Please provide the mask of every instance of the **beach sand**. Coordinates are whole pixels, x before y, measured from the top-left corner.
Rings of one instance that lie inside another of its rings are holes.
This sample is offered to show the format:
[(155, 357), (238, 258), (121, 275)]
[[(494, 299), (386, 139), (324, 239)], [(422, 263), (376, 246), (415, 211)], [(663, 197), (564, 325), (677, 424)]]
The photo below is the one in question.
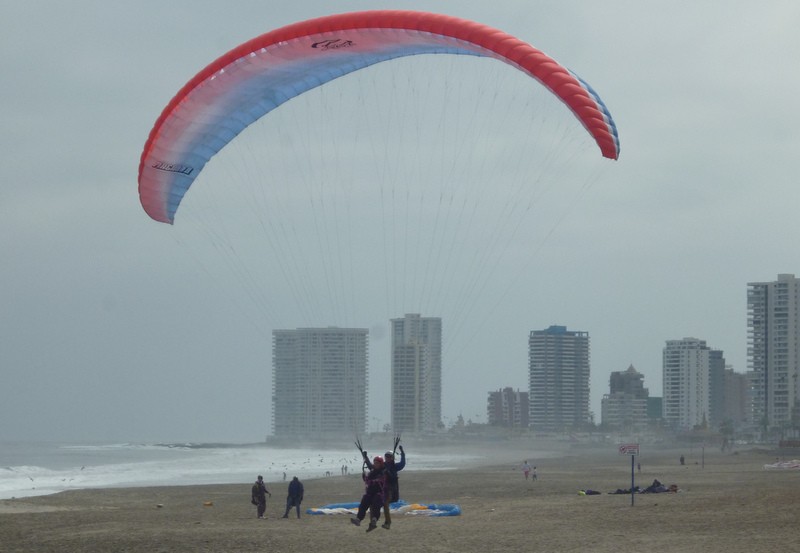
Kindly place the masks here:
[[(377, 529), (369, 534), (350, 523), (348, 515), (305, 515), (305, 508), (359, 500), (363, 488), (359, 475), (340, 476), (304, 481), (306, 491), (302, 518), (282, 519), (287, 483), (268, 483), (272, 496), (268, 503), (266, 520), (258, 520), (249, 499), (250, 482), (224, 485), (65, 491), (55, 495), (0, 501), (0, 552), (243, 552), (268, 551), (277, 553), (314, 551), (335, 552), (380, 551), (393, 547), (416, 553), (527, 551), (560, 552), (680, 551), (727, 552), (798, 551), (798, 493), (800, 470), (764, 470), (764, 464), (775, 462), (776, 452), (746, 448), (733, 453), (699, 448), (651, 452), (643, 448), (635, 484), (645, 487), (657, 479), (666, 485), (677, 484), (680, 493), (637, 494), (631, 507), (631, 495), (609, 495), (610, 491), (631, 486), (631, 461), (608, 445), (603, 448), (573, 447), (560, 457), (537, 459), (533, 453), (526, 459), (537, 467), (538, 481), (526, 481), (518, 467), (526, 458), (524, 449), (513, 452), (501, 445), (503, 463), (481, 468), (401, 473), (401, 495), (407, 502), (459, 504), (462, 516), (436, 518), (395, 514), (391, 530)], [(587, 488), (604, 492), (600, 495), (582, 496), (577, 491)], [(686, 466), (678, 464), (680, 454), (686, 455)], [(410, 467), (414, 451), (407, 447)]]

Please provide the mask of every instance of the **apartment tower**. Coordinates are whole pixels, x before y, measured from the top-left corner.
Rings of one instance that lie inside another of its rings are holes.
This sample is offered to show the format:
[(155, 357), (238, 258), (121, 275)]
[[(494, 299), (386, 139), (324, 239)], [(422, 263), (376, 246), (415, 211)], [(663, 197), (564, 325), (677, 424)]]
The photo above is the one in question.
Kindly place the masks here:
[(422, 317), (418, 314), (406, 314), (404, 318), (392, 319), (391, 364), (391, 419), (392, 429), (396, 432), (417, 433), (435, 431), (441, 422), (442, 368), (441, 350), (442, 336), (442, 325), (441, 318)]
[(529, 427), (529, 394), (509, 387), (497, 391), (489, 392), (487, 403), (487, 414), (489, 426), (497, 426), (526, 429)]
[(618, 430), (630, 431), (639, 430), (646, 427), (648, 423), (647, 406), (649, 395), (648, 389), (644, 387), (644, 375), (630, 365), (626, 371), (616, 371), (611, 373), (609, 381), (609, 393), (602, 398), (601, 407), (601, 419), (603, 424)]
[(663, 351), (663, 368), (662, 373), (663, 395), (663, 417), (666, 423), (678, 430), (690, 430), (703, 424), (710, 425), (718, 417), (713, 398), (722, 391), (715, 382), (715, 375), (719, 372), (724, 375), (725, 361), (721, 350), (713, 350), (707, 346), (706, 341), (689, 337), (679, 340), (668, 340)]
[(275, 436), (314, 437), (329, 436), (333, 434), (352, 435), (366, 431), (368, 375), (368, 330), (360, 329), (328, 327), (273, 331), (273, 430)]
[(534, 429), (561, 431), (577, 427), (589, 422), (589, 388), (590, 374), (589, 351), (589, 336), (587, 332), (570, 331), (564, 326), (551, 326), (545, 330), (531, 331), (529, 337), (529, 383), (530, 423)]
[(790, 425), (793, 417), (797, 417), (798, 399), (800, 392), (798, 377), (800, 370), (800, 281), (792, 274), (779, 274), (776, 281), (748, 283), (747, 297), (748, 327), (748, 364), (751, 392), (750, 420), (755, 427), (775, 429)]

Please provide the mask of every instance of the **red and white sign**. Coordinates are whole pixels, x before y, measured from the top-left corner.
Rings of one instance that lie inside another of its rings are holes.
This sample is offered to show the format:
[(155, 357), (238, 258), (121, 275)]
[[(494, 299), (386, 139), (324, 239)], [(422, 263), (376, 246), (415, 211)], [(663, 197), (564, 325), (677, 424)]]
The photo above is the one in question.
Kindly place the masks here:
[(635, 444), (621, 444), (619, 447), (619, 453), (622, 455), (639, 455), (639, 443)]

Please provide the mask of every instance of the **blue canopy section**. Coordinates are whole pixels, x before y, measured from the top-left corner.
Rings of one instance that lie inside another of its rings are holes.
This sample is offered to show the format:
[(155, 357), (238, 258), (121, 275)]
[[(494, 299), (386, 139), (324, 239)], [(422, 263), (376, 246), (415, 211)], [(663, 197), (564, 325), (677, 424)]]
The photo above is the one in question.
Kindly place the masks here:
[[(455, 504), (414, 503), (410, 504), (403, 500), (389, 504), (391, 514), (406, 514), (420, 516), (440, 517), (443, 516), (457, 516), (461, 515), (461, 507)], [(353, 514), (358, 510), (359, 502), (351, 502), (349, 503), (337, 503), (325, 505), (321, 507), (307, 509), (305, 514), (316, 515), (345, 514)]]

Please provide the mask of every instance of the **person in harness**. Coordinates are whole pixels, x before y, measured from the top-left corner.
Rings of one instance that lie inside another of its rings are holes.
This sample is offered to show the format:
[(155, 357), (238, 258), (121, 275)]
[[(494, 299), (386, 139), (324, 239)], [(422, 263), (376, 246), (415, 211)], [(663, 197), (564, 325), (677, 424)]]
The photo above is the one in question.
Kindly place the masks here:
[[(406, 458), (403, 447), (399, 445), (400, 457), (400, 462), (395, 462), (395, 453), (387, 451), (384, 455), (384, 468), (386, 475), (386, 491), (383, 508), (384, 514), (384, 522), (381, 527), (385, 529), (390, 529), (391, 523), (390, 504), (399, 501), (399, 483), (398, 472), (404, 469), (406, 462)], [(363, 452), (364, 462), (371, 471), (373, 465), (369, 460), (365, 451)]]

